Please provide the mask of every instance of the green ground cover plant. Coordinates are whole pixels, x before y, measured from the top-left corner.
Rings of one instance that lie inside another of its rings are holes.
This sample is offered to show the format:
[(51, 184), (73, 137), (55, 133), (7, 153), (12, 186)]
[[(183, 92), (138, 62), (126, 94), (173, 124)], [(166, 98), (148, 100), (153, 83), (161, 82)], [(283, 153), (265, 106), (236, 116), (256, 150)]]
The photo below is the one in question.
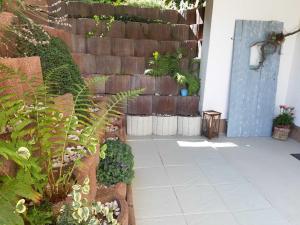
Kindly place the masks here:
[(102, 160), (98, 167), (97, 174), (97, 179), (101, 184), (108, 185), (113, 185), (122, 182), (130, 184), (134, 176), (133, 165), (134, 167), (134, 157), (131, 150), (130, 146), (118, 140), (111, 140), (106, 142), (107, 147), (106, 152), (106, 156), (104, 160)]

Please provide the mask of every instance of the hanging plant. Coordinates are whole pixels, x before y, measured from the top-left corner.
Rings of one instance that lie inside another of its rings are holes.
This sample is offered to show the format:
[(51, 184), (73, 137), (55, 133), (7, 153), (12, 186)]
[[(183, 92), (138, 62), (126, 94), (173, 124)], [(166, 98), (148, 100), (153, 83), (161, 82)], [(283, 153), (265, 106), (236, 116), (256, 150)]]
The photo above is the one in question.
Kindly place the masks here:
[(256, 42), (250, 46), (252, 47), (258, 45), (259, 45), (261, 56), (258, 66), (255, 68), (256, 70), (262, 67), (265, 61), (267, 56), (276, 53), (279, 49), (280, 51), (281, 46), (284, 42), (286, 38), (287, 37), (295, 34), (300, 32), (300, 28), (296, 30), (295, 31), (284, 34), (283, 32), (277, 33), (276, 32), (272, 32), (267, 36), (266, 40), (257, 42)]

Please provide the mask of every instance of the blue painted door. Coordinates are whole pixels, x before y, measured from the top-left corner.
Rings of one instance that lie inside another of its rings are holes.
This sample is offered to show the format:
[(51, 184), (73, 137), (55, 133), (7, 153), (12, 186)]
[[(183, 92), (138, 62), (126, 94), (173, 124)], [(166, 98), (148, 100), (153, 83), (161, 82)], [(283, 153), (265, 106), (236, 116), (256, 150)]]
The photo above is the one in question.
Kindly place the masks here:
[(279, 50), (275, 53), (267, 56), (263, 66), (256, 70), (251, 69), (249, 64), (250, 58), (250, 46), (257, 42), (265, 40), (267, 36), (270, 32), (281, 32), (283, 28), (283, 23), (274, 21), (258, 21), (236, 20), (235, 29), (233, 53), (231, 73), (230, 92), (229, 100), (227, 136), (232, 137), (266, 136), (270, 136), (272, 131), (272, 122), (273, 118), (276, 92), (278, 71), (280, 59), (280, 54)]

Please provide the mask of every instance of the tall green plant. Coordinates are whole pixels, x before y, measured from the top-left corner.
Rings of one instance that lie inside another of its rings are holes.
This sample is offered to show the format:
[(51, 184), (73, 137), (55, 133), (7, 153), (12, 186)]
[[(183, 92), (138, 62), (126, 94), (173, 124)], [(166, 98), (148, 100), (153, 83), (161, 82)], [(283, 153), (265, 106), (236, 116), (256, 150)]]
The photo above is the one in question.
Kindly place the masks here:
[[(24, 93), (20, 100), (22, 105), (17, 111), (19, 116), (17, 121), (12, 115), (12, 119), (7, 119), (7, 124), (11, 124), (12, 129), (11, 134), (12, 143), (18, 145), (27, 141), (28, 148), (33, 152), (39, 152), (41, 162), (46, 168), (46, 172), (48, 180), (48, 196), (53, 200), (62, 200), (57, 198), (61, 197), (64, 198), (69, 190), (71, 178), (74, 170), (80, 163), (82, 157), (96, 153), (100, 144), (100, 135), (113, 118), (119, 117), (121, 114), (118, 110), (123, 104), (125, 100), (138, 96), (143, 90), (133, 90), (116, 94), (103, 104), (99, 105), (93, 103), (92, 107), (98, 107), (98, 112), (87, 107), (87, 103), (81, 99), (83, 96), (89, 99), (93, 98), (87, 94), (87, 85), (81, 85), (77, 84), (74, 97), (74, 107), (70, 109), (70, 114), (67, 116), (58, 111), (54, 104), (54, 95), (49, 94), (47, 87), (43, 85), (30, 89), (30, 92)], [(22, 78), (24, 74), (19, 71), (14, 71), (4, 66), (7, 77), (3, 80), (12, 79), (12, 75), (19, 76), (18, 79), (14, 79), (15, 82), (27, 83), (31, 82)], [(6, 102), (7, 97), (14, 99), (16, 97), (12, 94), (8, 94), (0, 98), (0, 105), (3, 105), (1, 101)], [(100, 156), (104, 158), (105, 145), (100, 149)], [(74, 158), (71, 161), (66, 159), (66, 155), (78, 155)], [(106, 81), (102, 77), (101, 81)]]

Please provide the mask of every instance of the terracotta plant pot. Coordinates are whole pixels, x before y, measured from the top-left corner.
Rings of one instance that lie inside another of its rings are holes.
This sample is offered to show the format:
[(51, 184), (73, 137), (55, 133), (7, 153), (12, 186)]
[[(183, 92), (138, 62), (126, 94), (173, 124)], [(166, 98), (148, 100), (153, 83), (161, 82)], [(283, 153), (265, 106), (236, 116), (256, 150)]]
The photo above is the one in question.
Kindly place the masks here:
[(102, 203), (111, 202), (115, 200), (118, 202), (120, 209), (120, 214), (117, 219), (120, 224), (121, 225), (128, 225), (128, 206), (126, 200), (119, 195), (119, 194), (112, 192), (108, 192), (104, 194), (99, 190), (98, 189), (96, 197), (96, 201), (100, 201)]
[(109, 187), (99, 186), (98, 184), (97, 193), (98, 193), (102, 195), (110, 195), (112, 193), (118, 194), (120, 196), (124, 199), (126, 199), (127, 191), (127, 184), (122, 182), (120, 182), (116, 184)]
[(273, 132), (273, 136), (271, 136), (275, 139), (285, 141), (288, 139), (290, 132), (291, 131), (290, 126), (275, 126)]

